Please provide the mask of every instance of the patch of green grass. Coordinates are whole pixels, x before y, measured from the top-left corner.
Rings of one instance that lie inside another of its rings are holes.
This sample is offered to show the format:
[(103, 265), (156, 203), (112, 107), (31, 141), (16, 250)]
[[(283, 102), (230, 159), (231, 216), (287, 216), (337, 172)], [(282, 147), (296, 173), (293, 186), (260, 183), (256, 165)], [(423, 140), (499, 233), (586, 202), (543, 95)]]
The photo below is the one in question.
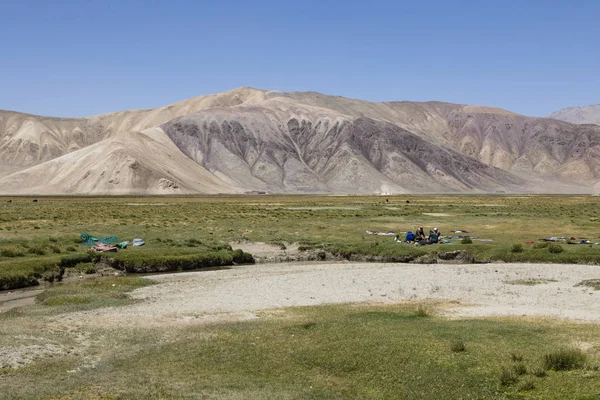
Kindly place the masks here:
[(523, 244), (519, 243), (516, 243), (512, 245), (511, 250), (512, 253), (522, 253), (524, 250)]
[(504, 386), (508, 386), (517, 383), (519, 378), (519, 374), (511, 367), (506, 367), (501, 370), (500, 377), (500, 384)]
[(563, 247), (559, 244), (551, 243), (553, 244), (548, 245), (547, 249), (549, 253), (555, 254), (559, 254), (563, 252), (565, 252), (564, 251)]
[(566, 348), (546, 354), (544, 356), (544, 365), (547, 370), (566, 371), (581, 368), (584, 364), (587, 357), (585, 353), (579, 349), (573, 348)]
[(586, 280), (582, 281), (575, 285), (577, 287), (582, 287), (580, 286), (588, 287), (592, 288), (596, 290), (600, 290), (600, 279), (588, 279), (590, 280)]
[[(100, 278), (87, 279), (82, 281), (61, 284), (50, 287), (36, 297), (36, 302), (43, 306), (54, 307), (57, 312), (67, 312), (92, 309), (110, 306), (118, 306), (131, 303), (131, 299), (125, 294), (135, 289), (153, 284), (153, 281), (144, 278), (134, 277), (106, 277)], [(37, 312), (45, 312), (42, 310), (37, 310)]]
[[(97, 360), (95, 369), (81, 368), (75, 373), (68, 373), (84, 363), (85, 357), (57, 357), (38, 362), (3, 377), (3, 392), (8, 398), (49, 397), (74, 398), (93, 382), (97, 393), (118, 398), (216, 398), (239, 399), (253, 398), (370, 399), (439, 399), (442, 392), (444, 398), (519, 398), (519, 392), (528, 391), (539, 399), (561, 399), (584, 398), (597, 392), (600, 372), (592, 370), (573, 370), (567, 374), (553, 373), (531, 385), (526, 366), (513, 365), (503, 368), (508, 353), (522, 354), (525, 360), (539, 360), (566, 340), (597, 338), (599, 326), (538, 321), (490, 320), (450, 320), (433, 315), (427, 318), (415, 318), (413, 305), (385, 306), (340, 306), (294, 308), (272, 316), (263, 316), (257, 320), (231, 323), (142, 329), (95, 327), (95, 352)], [(459, 355), (448, 351), (448, 338), (469, 342), (469, 351)], [(0, 332), (10, 325), (1, 323)], [(47, 385), (58, 380), (61, 385)]]
[(506, 281), (505, 283), (515, 285), (519, 285), (532, 286), (554, 282), (558, 281), (554, 279), (536, 278), (525, 278), (527, 279), (522, 279)]
[(91, 296), (83, 295), (55, 295), (46, 298), (45, 300), (41, 301), (41, 304), (48, 306), (67, 306), (84, 304), (88, 304), (93, 301)]
[(518, 388), (519, 391), (533, 391), (535, 388), (535, 382), (530, 378), (526, 378), (525, 380), (521, 382)]
[(466, 347), (464, 342), (461, 340), (456, 340), (452, 342), (450, 346), (451, 351), (457, 353), (466, 351)]
[(21, 249), (14, 246), (10, 246), (12, 247), (7, 247), (0, 249), (0, 256), (3, 257), (7, 257), (12, 258), (17, 257), (21, 257), (25, 256), (25, 252)]
[(430, 312), (428, 308), (422, 305), (419, 305), (416, 310), (415, 312), (415, 316), (423, 318), (423, 317), (427, 317), (430, 316)]

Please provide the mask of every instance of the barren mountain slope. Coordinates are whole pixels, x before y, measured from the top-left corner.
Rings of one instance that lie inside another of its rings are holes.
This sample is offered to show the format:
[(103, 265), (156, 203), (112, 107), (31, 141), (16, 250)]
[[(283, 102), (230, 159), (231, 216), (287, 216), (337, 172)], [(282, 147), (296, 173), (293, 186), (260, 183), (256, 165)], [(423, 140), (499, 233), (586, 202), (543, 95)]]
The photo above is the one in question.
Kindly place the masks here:
[(600, 125), (600, 104), (594, 105), (572, 107), (563, 109), (552, 113), (548, 117), (555, 119), (575, 124), (593, 124)]
[(518, 174), (538, 174), (544, 176), (553, 176), (577, 181), (584, 185), (600, 179), (600, 126), (588, 125), (575, 125), (551, 119), (526, 117), (521, 115), (484, 112), (473, 112), (467, 107), (451, 112), (447, 117), (451, 130), (451, 136), (455, 149), (468, 156), (475, 158), (488, 165)]
[(23, 167), (37, 164), (46, 161), (87, 146), (104, 138), (105, 132), (101, 124), (95, 123), (85, 119), (68, 119), (45, 117), (7, 111), (0, 111), (0, 176), (4, 173), (16, 170)]
[(498, 169), (488, 167), (478, 161), (432, 143), (391, 123), (362, 117), (356, 119), (314, 107), (291, 105), (286, 101), (270, 100), (267, 107), (255, 106), (237, 106), (235, 110), (224, 108), (207, 110), (168, 122), (161, 126), (185, 155), (208, 169), (260, 188), (265, 187), (278, 192), (296, 192), (385, 193), (495, 190), (523, 185), (524, 181)]
[(182, 154), (160, 128), (156, 127), (140, 132), (132, 132), (104, 140), (87, 147), (27, 169), (0, 178), (0, 185), (3, 193), (14, 194), (50, 193), (73, 194), (171, 194), (199, 193), (210, 194), (243, 191), (233, 183), (223, 181)]
[(267, 92), (248, 88), (241, 88), (229, 92), (193, 98), (160, 108), (144, 110), (125, 111), (84, 118), (52, 118), (8, 111), (0, 111), (0, 176), (62, 156), (122, 132), (139, 131), (159, 125), (171, 119), (216, 106), (229, 106), (247, 102), (251, 104), (263, 100)]
[(600, 126), (571, 124), (551, 119), (527, 117), (491, 107), (469, 106), (437, 102), (394, 102), (376, 103), (310, 92), (285, 93), (240, 87), (229, 92), (190, 99), (157, 109), (126, 111), (78, 119), (48, 118), (10, 112), (0, 112), (0, 193), (206, 193), (263, 190), (279, 192), (380, 193), (468, 191), (593, 191), (600, 187)]

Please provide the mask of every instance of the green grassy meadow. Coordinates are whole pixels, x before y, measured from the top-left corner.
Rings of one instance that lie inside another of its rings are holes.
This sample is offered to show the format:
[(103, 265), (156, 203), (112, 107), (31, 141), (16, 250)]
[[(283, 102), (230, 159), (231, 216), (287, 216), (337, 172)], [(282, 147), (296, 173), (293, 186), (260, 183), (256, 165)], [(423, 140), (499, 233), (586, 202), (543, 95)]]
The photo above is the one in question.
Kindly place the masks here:
[[(402, 260), (402, 256), (459, 249), (466, 249), (480, 261), (600, 263), (600, 245), (561, 245), (560, 252), (551, 253), (549, 249), (525, 244), (548, 236), (585, 237), (593, 243), (600, 242), (600, 197), (586, 196), (450, 196), (290, 196), (255, 196), (125, 197), (45, 197), (33, 204), (32, 198), (21, 197), (0, 199), (0, 281), (10, 282), (7, 288), (25, 286), (47, 275), (56, 274), (56, 266), (66, 254), (84, 253), (87, 249), (80, 246), (79, 234), (86, 232), (99, 237), (114, 235), (122, 241), (140, 237), (148, 244), (142, 249), (128, 249), (124, 252), (148, 259), (169, 255), (196, 254), (222, 250), (228, 243), (235, 241), (257, 241), (273, 243), (299, 243), (302, 249), (322, 250), (342, 259)], [(392, 236), (366, 235), (365, 230), (402, 233), (423, 225), (426, 231), (438, 226), (446, 236), (453, 230), (468, 230), (473, 238), (473, 244), (461, 244), (457, 238), (452, 244), (418, 247), (395, 243)], [(523, 252), (512, 251), (515, 244), (523, 244)], [(490, 238), (493, 242), (479, 242)]]
[[(448, 319), (437, 315), (438, 310), (453, 305), (412, 303), (383, 306), (357, 304), (294, 308), (261, 313), (257, 320), (184, 326), (139, 326), (135, 327), (68, 325), (74, 315), (105, 307), (121, 307), (135, 302), (127, 292), (151, 284), (149, 280), (131, 274), (50, 285), (37, 298), (36, 304), (0, 313), (0, 350), (44, 345), (48, 354), (18, 368), (0, 367), (0, 398), (31, 399), (524, 399), (600, 399), (600, 325), (531, 318)], [(0, 202), (0, 281), (27, 284), (57, 277), (59, 268), (75, 268), (83, 274), (95, 266), (85, 247), (79, 246), (81, 232), (100, 237), (114, 235), (122, 241), (142, 237), (147, 246), (122, 250), (114, 257), (124, 265), (143, 270), (152, 260), (182, 269), (234, 258), (228, 243), (239, 241), (300, 244), (307, 251), (321, 251), (340, 259), (393, 260), (406, 256), (461, 249), (469, 251), (480, 261), (568, 262), (600, 264), (600, 245), (561, 245), (562, 252), (549, 252), (549, 246), (524, 244), (547, 236), (586, 237), (594, 243), (600, 241), (599, 196), (444, 196), (371, 196), (257, 196), (72, 198), (44, 197), (34, 204), (31, 198), (18, 197)], [(365, 230), (404, 232), (420, 225), (427, 230), (438, 226), (445, 235), (452, 230), (469, 230), (473, 244), (459, 243), (418, 247), (393, 242), (393, 236), (367, 235)], [(536, 285), (545, 282), (525, 279), (513, 284)]]
[[(0, 369), (0, 380), (5, 398), (48, 399), (450, 399), (597, 399), (600, 394), (599, 325), (527, 319), (476, 319), (450, 320), (435, 316), (437, 304), (370, 306), (348, 305), (294, 308), (273, 314), (266, 312), (257, 320), (251, 321), (168, 328), (96, 328), (85, 333), (90, 344), (84, 355), (75, 351), (42, 359), (19, 369)], [(68, 332), (50, 332), (42, 327), (42, 316), (68, 312), (63, 303), (48, 300), (62, 298), (77, 288), (55, 292), (51, 289), (37, 306), (0, 316), (0, 344), (7, 342), (10, 335), (19, 337), (19, 342), (29, 343), (28, 334), (45, 337), (47, 341), (68, 347), (77, 345)], [(106, 305), (101, 288), (96, 288), (90, 304)], [(141, 282), (125, 282), (121, 291), (137, 287)], [(70, 310), (81, 310), (84, 305), (72, 303)], [(585, 351), (579, 349), (582, 344), (594, 345)], [(99, 284), (108, 290), (117, 291), (110, 285)]]

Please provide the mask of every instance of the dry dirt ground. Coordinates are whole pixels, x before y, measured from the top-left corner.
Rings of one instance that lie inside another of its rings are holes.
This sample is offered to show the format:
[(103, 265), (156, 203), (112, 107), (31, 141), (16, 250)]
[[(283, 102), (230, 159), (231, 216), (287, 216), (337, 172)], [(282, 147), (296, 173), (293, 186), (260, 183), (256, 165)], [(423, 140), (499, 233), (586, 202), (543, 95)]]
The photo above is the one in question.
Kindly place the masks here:
[[(76, 343), (75, 347), (69, 349), (42, 342), (33, 346), (0, 347), (0, 367), (18, 368), (38, 359), (67, 352), (85, 355), (90, 343), (87, 334), (97, 328), (137, 328), (182, 326), (259, 318), (274, 313), (282, 307), (343, 303), (391, 304), (400, 302), (431, 303), (436, 312), (451, 318), (496, 316), (532, 316), (564, 318), (576, 321), (600, 322), (600, 291), (576, 285), (584, 280), (600, 278), (600, 267), (585, 265), (535, 264), (435, 264), (430, 265), (352, 262), (294, 263), (285, 262), (233, 267), (229, 269), (158, 275), (148, 277), (159, 283), (133, 291), (130, 296), (141, 301), (132, 305), (114, 308), (108, 308), (43, 317), (46, 330), (72, 334)], [(12, 301), (22, 301), (22, 295), (15, 293), (18, 297)], [(273, 253), (265, 250), (264, 258)]]
[(322, 304), (367, 302), (387, 304), (407, 301), (443, 303), (442, 314), (452, 317), (507, 316), (541, 316), (600, 322), (600, 291), (575, 285), (584, 280), (600, 278), (599, 266), (538, 264), (510, 264), (428, 265), (339, 262), (335, 263), (284, 263), (234, 267), (224, 270), (157, 275), (149, 277), (161, 283), (134, 291), (131, 296), (142, 301), (131, 306), (95, 310), (60, 316), (60, 320), (71, 325), (88, 326), (146, 326), (192, 324), (228, 320), (259, 318), (266, 310), (294, 306), (309, 306)]

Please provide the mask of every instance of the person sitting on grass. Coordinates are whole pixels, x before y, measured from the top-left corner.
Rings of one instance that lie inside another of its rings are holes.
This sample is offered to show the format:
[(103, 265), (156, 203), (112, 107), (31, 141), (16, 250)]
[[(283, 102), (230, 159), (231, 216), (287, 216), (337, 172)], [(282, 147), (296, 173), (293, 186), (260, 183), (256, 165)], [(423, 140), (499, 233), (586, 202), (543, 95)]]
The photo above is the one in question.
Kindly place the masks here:
[(416, 233), (416, 240), (418, 241), (427, 239), (426, 238), (426, 237), (422, 226), (419, 226)]
[(408, 231), (405, 238), (405, 242), (408, 243), (413, 243), (415, 240), (416, 236), (412, 231)]
[(434, 244), (438, 243), (438, 238), (439, 240), (438, 234), (434, 231), (430, 231), (429, 238), (428, 236), (427, 243), (430, 244)]
[(438, 228), (436, 228), (438, 227), (434, 228), (434, 233), (436, 233), (438, 237), (438, 240), (442, 239), (442, 235)]

